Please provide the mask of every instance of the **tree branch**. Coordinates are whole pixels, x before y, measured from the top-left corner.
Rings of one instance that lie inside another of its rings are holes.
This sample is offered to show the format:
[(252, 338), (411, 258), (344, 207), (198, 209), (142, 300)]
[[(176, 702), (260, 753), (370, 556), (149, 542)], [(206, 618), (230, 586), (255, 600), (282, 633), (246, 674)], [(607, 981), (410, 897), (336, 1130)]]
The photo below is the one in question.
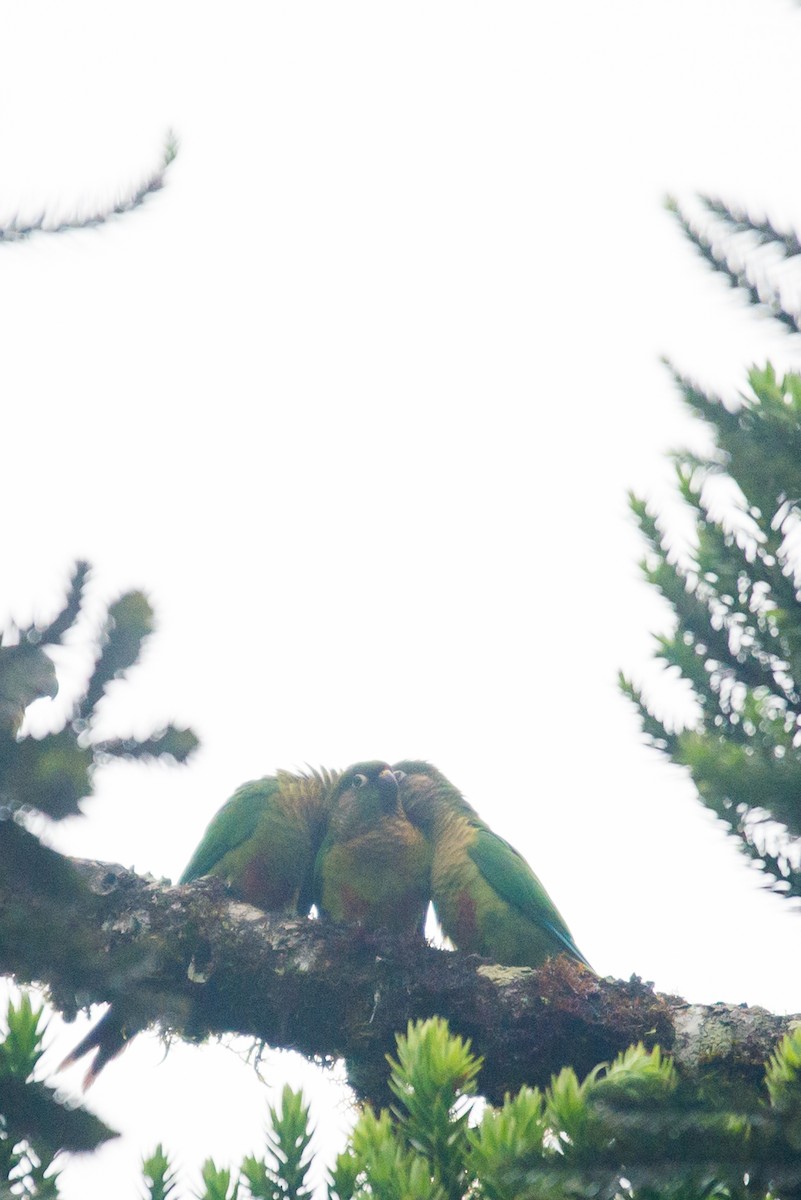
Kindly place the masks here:
[[(552, 1073), (569, 1062), (580, 1075), (637, 1041), (674, 1053), (679, 1069), (694, 1076), (710, 1072), (738, 1087), (759, 1085), (768, 1053), (795, 1021), (755, 1008), (689, 1005), (678, 998), (658, 994), (635, 977), (629, 982), (600, 979), (564, 956), (535, 969), (502, 967), (465, 954), (441, 951), (416, 940), (401, 940), (331, 923), (266, 914), (230, 899), (219, 880), (209, 878), (178, 888), (107, 863), (65, 859), (42, 847), (36, 871), (20, 867), (30, 836), (9, 821), (0, 822), (0, 971), (49, 985), (54, 1004), (68, 1016), (85, 1004), (111, 1000), (129, 1032), (154, 1023), (189, 1040), (229, 1031), (326, 1060), (343, 1056), (357, 1092), (379, 1103), (387, 1102), (385, 1052), (394, 1051), (394, 1036), (410, 1020), (439, 1013), (485, 1057), (481, 1089), (494, 1102), (523, 1083), (547, 1084)], [(75, 886), (51, 886), (62, 863)]]

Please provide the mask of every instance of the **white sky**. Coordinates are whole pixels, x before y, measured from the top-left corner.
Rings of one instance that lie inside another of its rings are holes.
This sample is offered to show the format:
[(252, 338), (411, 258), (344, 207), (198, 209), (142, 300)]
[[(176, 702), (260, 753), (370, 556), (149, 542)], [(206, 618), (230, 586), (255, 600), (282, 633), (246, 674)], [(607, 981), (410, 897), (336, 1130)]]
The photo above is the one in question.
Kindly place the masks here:
[[(624, 977), (635, 972), (693, 1000), (759, 1003), (778, 1011), (801, 1011), (801, 988), (785, 964), (800, 919), (761, 888), (676, 769), (642, 746), (637, 719), (615, 688), (618, 667), (649, 679), (650, 635), (666, 614), (638, 577), (639, 542), (625, 507), (628, 486), (668, 503), (672, 474), (664, 450), (697, 439), (657, 358), (662, 353), (721, 391), (739, 388), (751, 361), (801, 366), (800, 346), (749, 313), (702, 267), (660, 205), (664, 194), (707, 190), (801, 224), (797, 105), (801, 11), (788, 0), (632, 0), (603, 3), (267, 3), (262, 5), (45, 3), (7, 9), (0, 44), (0, 217), (59, 214), (108, 202), (155, 166), (168, 126), (182, 142), (165, 191), (114, 227), (0, 247), (0, 318), (4, 332), (2, 604), (19, 618), (49, 611), (76, 555), (94, 562), (97, 599), (137, 585), (151, 592), (161, 625), (140, 669), (109, 703), (109, 722), (142, 732), (171, 716), (196, 727), (205, 746), (190, 769), (107, 768), (84, 818), (57, 831), (62, 848), (176, 878), (213, 812), (242, 780), (307, 763), (341, 767), (362, 758), (430, 757), (533, 863), (598, 971)], [(260, 1149), (267, 1092), (229, 1050), (177, 1047), (163, 1064), (158, 1041), (142, 1038), (95, 1085), (90, 1104), (129, 1137), (99, 1158), (66, 1168), (65, 1200), (136, 1195), (136, 1161), (162, 1138), (188, 1174), (211, 1152), (223, 1163)], [(265, 1071), (315, 1090), (322, 1143), (329, 1146), (345, 1116), (343, 1094), (299, 1060), (279, 1057)], [(62, 1032), (49, 1060), (54, 1065), (80, 1035), (75, 1025)]]

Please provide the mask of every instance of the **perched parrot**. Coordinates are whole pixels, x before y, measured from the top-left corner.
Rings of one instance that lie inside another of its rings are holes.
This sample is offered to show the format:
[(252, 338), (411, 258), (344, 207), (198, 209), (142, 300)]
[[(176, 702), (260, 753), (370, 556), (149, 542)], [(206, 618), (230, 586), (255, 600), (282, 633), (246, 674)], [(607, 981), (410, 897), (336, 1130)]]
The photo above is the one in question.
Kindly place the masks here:
[(406, 761), (395, 764), (402, 804), (410, 821), (423, 833), (432, 846), (431, 897), (443, 930), (458, 948), (509, 966), (540, 966), (546, 958), (565, 952), (589, 968), (589, 963), (577, 948), (568, 928), (545, 890), (522, 856), (507, 842), (492, 832), (457, 790), (436, 768), (423, 761)]
[(214, 817), (179, 881), (182, 885), (207, 874), (221, 877), (236, 897), (267, 911), (285, 910), (307, 915), (312, 901), (311, 892), (315, 860), (326, 829), (326, 819), (339, 773), (323, 771), (297, 775), (283, 772), (242, 785)]
[[(282, 772), (242, 785), (214, 816), (178, 883), (182, 884), (208, 874), (221, 877), (236, 897), (264, 910), (308, 913), (312, 902), (313, 871), (318, 849), (325, 834), (328, 807), (339, 773), (323, 771), (298, 775)], [(143, 1028), (144, 1022), (134, 1017), (125, 1020), (116, 1001), (87, 1035), (60, 1064), (63, 1069), (96, 1048), (96, 1052), (83, 1084), (88, 1089), (104, 1066)]]
[(321, 915), (339, 922), (357, 924), (371, 930), (385, 929), (400, 933), (422, 932), (430, 894), (431, 847), (422, 833), (405, 817), (400, 802), (397, 779), (389, 766), (379, 761), (356, 764), (341, 775), (331, 794), (328, 830), (317, 857), (314, 896)]

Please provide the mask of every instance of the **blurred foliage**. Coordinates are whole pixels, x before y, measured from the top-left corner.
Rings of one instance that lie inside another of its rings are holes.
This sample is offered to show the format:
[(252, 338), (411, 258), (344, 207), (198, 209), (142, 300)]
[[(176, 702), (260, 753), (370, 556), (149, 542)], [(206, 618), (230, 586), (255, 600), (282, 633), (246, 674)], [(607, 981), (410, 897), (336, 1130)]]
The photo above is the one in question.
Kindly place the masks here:
[[(129, 735), (101, 740), (96, 733), (97, 714), (112, 681), (124, 679), (139, 659), (144, 641), (154, 629), (150, 601), (140, 592), (125, 593), (110, 606), (95, 630), (89, 630), (84, 603), (89, 566), (76, 564), (60, 609), (48, 623), (6, 627), (0, 640), (0, 892), (0, 967), (27, 982), (51, 978), (52, 968), (58, 966), (61, 1008), (73, 1012), (97, 986), (107, 999), (110, 971), (119, 990), (129, 986), (123, 966), (135, 977), (138, 969), (135, 954), (126, 965), (100, 952), (96, 899), (69, 859), (44, 845), (30, 828), (33, 815), (57, 820), (79, 812), (80, 800), (92, 793), (96, 767), (117, 758), (186, 760), (198, 744), (192, 730), (169, 727), (140, 738)], [(15, 1147), (25, 1134), (25, 1169), (38, 1190), (11, 1194), (51, 1195), (43, 1173), (60, 1148), (89, 1149), (111, 1134), (77, 1109), (73, 1112), (54, 1104), (46, 1088), (28, 1078), (38, 1057), (35, 1021), (28, 1031), (29, 1068), (10, 1070), (10, 1054), (22, 1034), (27, 1008), (10, 1012), (0, 1096), (7, 1173), (22, 1170), (23, 1160)], [(30, 731), (29, 708), (40, 702), (51, 706), (50, 723), (54, 731), (36, 737)], [(64, 699), (58, 686), (61, 677), (81, 680)]]
[(177, 1200), (177, 1190), (176, 1175), (160, 1143), (151, 1156), (145, 1159), (142, 1165), (145, 1188), (145, 1194), (148, 1200)]
[(793, 333), (801, 332), (801, 310), (799, 292), (801, 257), (801, 241), (795, 231), (780, 228), (765, 216), (750, 213), (745, 209), (708, 195), (701, 194), (696, 197), (697, 211), (693, 213), (690, 207), (669, 196), (665, 205), (675, 217), (683, 233), (707, 265), (724, 281), (763, 315), (773, 319), (786, 331)]
[[(397, 1100), (391, 1110), (364, 1110), (329, 1175), (326, 1200), (595, 1200), (788, 1200), (801, 1194), (801, 1030), (785, 1038), (767, 1066), (765, 1097), (748, 1107), (681, 1083), (669, 1058), (636, 1045), (580, 1080), (571, 1068), (563, 1069), (546, 1090), (524, 1087), (498, 1108), (486, 1107), (479, 1117), (474, 1105), (481, 1064), (466, 1041), (449, 1033), (446, 1021), (436, 1018), (410, 1025), (405, 1036), (397, 1036), (397, 1059), (390, 1059), (390, 1087)], [(246, 1158), (239, 1172), (220, 1169), (210, 1159), (204, 1164), (198, 1200), (304, 1200), (312, 1194), (310, 1184), (312, 1127), (302, 1095), (285, 1086), (280, 1104), (271, 1110), (266, 1159)], [(146, 1167), (149, 1200), (180, 1199), (167, 1157), (160, 1146)], [(161, 1181), (170, 1178), (168, 1191)]]
[(97, 711), (111, 682), (124, 678), (139, 659), (144, 642), (154, 628), (153, 609), (143, 592), (124, 593), (109, 607), (100, 630), (91, 637), (93, 666), (83, 688), (71, 699), (60, 729), (39, 738), (21, 732), (28, 708), (36, 701), (55, 698), (59, 691), (57, 671), (52, 659), (52, 650), (58, 646), (79, 664), (83, 649), (79, 625), (84, 611), (84, 591), (89, 571), (87, 563), (78, 563), (73, 571), (62, 607), (49, 624), (7, 629), (0, 641), (0, 803), (8, 814), (37, 810), (56, 820), (79, 812), (79, 800), (92, 794), (94, 770), (98, 763), (115, 758), (169, 758), (184, 763), (199, 743), (192, 731), (171, 726), (140, 738), (125, 736), (101, 740), (95, 734)]
[[(771, 366), (750, 372), (750, 391), (731, 404), (673, 373), (685, 402), (713, 435), (715, 450), (704, 460), (684, 451), (675, 454), (678, 491), (691, 517), (694, 532), (688, 547), (678, 541), (639, 497), (631, 496), (631, 506), (649, 548), (642, 566), (646, 579), (666, 597), (676, 619), (671, 633), (657, 637), (656, 656), (687, 684), (698, 716), (683, 728), (670, 728), (630, 680), (621, 676), (621, 688), (636, 703), (647, 738), (677, 763), (688, 768), (703, 802), (724, 824), (775, 891), (797, 900), (801, 895), (801, 461), (801, 376), (790, 373), (780, 380)], [(696, 211), (672, 198), (666, 202), (685, 236), (711, 268), (759, 312), (793, 334), (801, 330), (801, 240), (795, 232), (720, 199), (701, 194)]]
[(688, 768), (703, 800), (780, 894), (801, 897), (801, 608), (798, 587), (801, 558), (801, 376), (790, 374), (781, 381), (770, 366), (750, 373), (751, 390), (734, 410), (679, 376), (675, 377), (688, 408), (705, 422), (714, 436), (715, 450), (706, 460), (682, 452), (675, 456), (679, 494), (692, 515), (693, 533), (689, 545), (676, 546), (643, 501), (632, 495), (630, 503), (648, 547), (642, 566), (646, 579), (668, 600), (675, 618), (672, 632), (657, 638), (657, 657), (689, 685), (698, 717), (685, 729), (670, 729), (632, 683), (622, 677), (621, 686), (638, 707), (646, 736), (675, 762)]
[(243, 1162), (241, 1171), (251, 1196), (258, 1200), (278, 1200), (281, 1196), (293, 1200), (307, 1200), (312, 1195), (305, 1184), (311, 1160), (309, 1149), (312, 1135), (309, 1118), (309, 1107), (304, 1103), (302, 1094), (284, 1085), (280, 1108), (270, 1110), (270, 1127), (266, 1133), (267, 1155), (263, 1160), (248, 1156)]
[(98, 208), (91, 212), (67, 217), (56, 217), (44, 212), (34, 219), (27, 221), (15, 218), (4, 226), (0, 226), (0, 243), (20, 241), (39, 233), (59, 233), (99, 227), (114, 219), (137, 209), (142, 206), (149, 196), (161, 190), (164, 185), (166, 172), (178, 153), (178, 140), (171, 130), (166, 137), (160, 160), (156, 168), (138, 185), (122, 195), (113, 204)]
[(38, 1200), (54, 1200), (59, 1195), (56, 1156), (63, 1151), (78, 1152), (92, 1150), (117, 1135), (84, 1108), (67, 1106), (54, 1092), (35, 1077), (42, 1053), (46, 1029), (42, 1009), (34, 1007), (28, 994), (23, 994), (18, 1004), (10, 1002), (6, 1015), (5, 1031), (0, 1036), (0, 1196), (34, 1197)]

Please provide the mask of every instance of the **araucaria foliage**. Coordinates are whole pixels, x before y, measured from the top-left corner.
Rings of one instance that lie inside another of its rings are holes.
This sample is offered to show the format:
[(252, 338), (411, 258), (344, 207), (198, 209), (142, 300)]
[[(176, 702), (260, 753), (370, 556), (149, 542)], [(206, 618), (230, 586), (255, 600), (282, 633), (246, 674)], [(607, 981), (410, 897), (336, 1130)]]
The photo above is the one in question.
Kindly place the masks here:
[[(390, 1110), (365, 1109), (329, 1175), (326, 1200), (561, 1200), (587, 1198), (617, 1200), (740, 1200), (797, 1195), (801, 1176), (799, 1117), (801, 1108), (801, 1033), (784, 1038), (767, 1068), (765, 1100), (751, 1107), (681, 1084), (670, 1058), (636, 1045), (580, 1080), (570, 1067), (561, 1071), (546, 1090), (524, 1087), (498, 1109), (474, 1105), (482, 1061), (471, 1053), (470, 1042), (451, 1034), (444, 1019), (435, 1018), (409, 1025), (406, 1035), (397, 1037), (397, 1057), (390, 1060), (390, 1087), (397, 1100)], [(199, 1200), (306, 1200), (311, 1194), (309, 1179), (313, 1133), (301, 1094), (285, 1087), (280, 1106), (270, 1110), (271, 1125), (265, 1159), (246, 1158), (239, 1173), (205, 1162)], [(180, 1199), (173, 1180), (166, 1191), (161, 1182), (171, 1170), (161, 1147), (146, 1165), (150, 1200)]]
[(0, 1197), (12, 1196), (37, 1200), (57, 1200), (59, 1168), (55, 1160), (60, 1151), (90, 1151), (116, 1135), (99, 1120), (84, 1109), (65, 1105), (55, 1092), (37, 1078), (39, 1061), (43, 1053), (47, 1026), (41, 1007), (35, 1008), (28, 994), (23, 994), (18, 1003), (11, 1002), (6, 1013), (5, 1030), (0, 1030)]
[(657, 656), (690, 686), (697, 718), (685, 728), (671, 729), (629, 679), (621, 678), (622, 688), (638, 706), (646, 735), (675, 762), (688, 768), (704, 803), (726, 824), (747, 855), (765, 872), (775, 890), (793, 897), (801, 896), (801, 607), (801, 375), (789, 374), (780, 380), (769, 366), (749, 373), (751, 389), (734, 408), (677, 375), (675, 379), (689, 408), (710, 427), (716, 447), (705, 460), (683, 452), (676, 455), (678, 488), (693, 517), (694, 535), (689, 544), (676, 545), (639, 497), (631, 496), (631, 505), (649, 547), (642, 565), (646, 578), (666, 597), (675, 615), (674, 631), (658, 638)]

